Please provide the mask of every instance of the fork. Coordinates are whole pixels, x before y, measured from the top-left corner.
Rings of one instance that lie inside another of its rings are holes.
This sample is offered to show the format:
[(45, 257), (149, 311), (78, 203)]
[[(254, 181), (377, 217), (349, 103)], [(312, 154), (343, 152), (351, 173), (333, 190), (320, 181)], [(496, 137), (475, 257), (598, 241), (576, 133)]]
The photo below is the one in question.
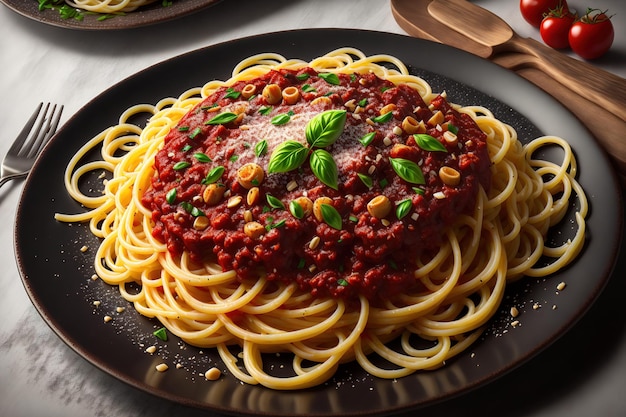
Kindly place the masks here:
[(29, 172), (41, 151), (56, 131), (63, 110), (63, 106), (49, 103), (40, 103), (10, 148), (2, 163), (0, 171), (0, 187), (10, 180), (25, 177)]

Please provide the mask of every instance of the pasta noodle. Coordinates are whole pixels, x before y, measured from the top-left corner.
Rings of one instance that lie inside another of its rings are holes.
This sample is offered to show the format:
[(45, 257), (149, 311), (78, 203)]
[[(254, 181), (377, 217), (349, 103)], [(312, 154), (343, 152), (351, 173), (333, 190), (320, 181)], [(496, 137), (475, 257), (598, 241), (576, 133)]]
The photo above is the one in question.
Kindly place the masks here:
[[(356, 361), (369, 373), (380, 378), (399, 378), (421, 370), (436, 369), (477, 340), (486, 324), (499, 308), (507, 284), (525, 276), (548, 276), (571, 262), (583, 247), (588, 200), (576, 179), (577, 163), (566, 140), (546, 135), (522, 146), (514, 129), (495, 118), (488, 109), (478, 106), (453, 106), (459, 113), (469, 115), (486, 135), (492, 182), (488, 188), (479, 186), (472, 212), (457, 216), (435, 251), (422, 251), (414, 261), (414, 280), (420, 285), (377, 303), (360, 294), (350, 302), (340, 297), (315, 296), (295, 283), (269, 279), (265, 273), (243, 279), (233, 270), (223, 271), (214, 259), (199, 262), (186, 251), (176, 256), (154, 234), (153, 212), (141, 201), (155, 176), (154, 160), (166, 137), (185, 115), (218, 89), (263, 76), (271, 70), (311, 68), (318, 72), (341, 74), (373, 74), (396, 85), (405, 84), (418, 91), (427, 104), (437, 97), (427, 82), (411, 74), (399, 59), (386, 55), (367, 56), (353, 48), (341, 48), (309, 62), (284, 58), (276, 54), (260, 54), (241, 61), (227, 81), (209, 81), (203, 86), (185, 92), (178, 98), (167, 98), (154, 105), (136, 105), (122, 114), (118, 124), (108, 128), (85, 144), (68, 164), (64, 180), (69, 194), (89, 210), (83, 213), (55, 215), (62, 222), (89, 222), (92, 233), (102, 239), (94, 264), (98, 276), (108, 284), (119, 286), (120, 293), (144, 316), (158, 319), (171, 332), (193, 346), (216, 348), (231, 374), (243, 382), (284, 390), (312, 387), (330, 379), (341, 363)], [(554, 248), (545, 243), (548, 230), (562, 219), (575, 201), (575, 236)], [(101, 196), (90, 196), (80, 191), (80, 179), (90, 172), (102, 170), (112, 173)], [(293, 354), (292, 369), (290, 375), (275, 375), (264, 367), (264, 355), (279, 351)], [(563, 160), (558, 164), (534, 156), (548, 146), (562, 149)], [(151, 116), (144, 129), (128, 121), (146, 112)], [(102, 161), (83, 162), (85, 155), (100, 146)], [(371, 359), (373, 355), (383, 359), (385, 365)]]
[(79, 9), (85, 10), (90, 12), (107, 14), (110, 13), (123, 13), (135, 11), (138, 8), (155, 2), (157, 0), (66, 0), (66, 3), (70, 6)]

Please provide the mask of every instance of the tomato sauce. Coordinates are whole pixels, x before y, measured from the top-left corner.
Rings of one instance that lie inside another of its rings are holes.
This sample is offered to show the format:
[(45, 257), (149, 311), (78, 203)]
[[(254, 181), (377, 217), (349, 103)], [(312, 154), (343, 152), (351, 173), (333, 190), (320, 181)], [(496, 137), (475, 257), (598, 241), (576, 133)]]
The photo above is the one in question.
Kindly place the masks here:
[[(168, 135), (154, 162), (157, 173), (141, 201), (152, 211), (154, 237), (167, 244), (168, 249), (175, 257), (186, 251), (195, 260), (214, 260), (225, 270), (235, 270), (240, 278), (255, 278), (264, 273), (269, 280), (297, 283), (301, 289), (317, 297), (341, 297), (350, 300), (362, 295), (375, 302), (391, 297), (416, 285), (413, 275), (416, 256), (423, 252), (436, 250), (446, 230), (459, 215), (473, 211), (479, 184), (488, 189), (490, 181), (490, 166), (485, 135), (471, 118), (454, 110), (442, 95), (427, 105), (416, 90), (406, 85), (395, 85), (372, 74), (337, 74), (337, 78), (305, 69), (272, 71), (261, 77), (219, 89), (189, 112)], [(338, 189), (323, 184), (314, 174), (308, 161), (290, 172), (268, 173), (268, 165), (273, 152), (283, 141), (290, 140), (306, 145), (305, 126), (314, 116), (331, 109), (347, 110), (347, 115), (340, 135), (332, 145), (325, 147), (337, 165)], [(325, 196), (340, 217), (340, 226), (307, 213), (299, 219), (289, 208), (291, 202), (304, 196), (312, 202)], [(259, 197), (248, 202), (249, 190), (238, 181), (238, 170), (250, 162), (264, 168), (264, 178), (255, 185)], [(392, 159), (410, 161), (419, 166), (425, 181), (419, 184), (402, 179), (391, 163)], [(269, 84), (277, 84), (282, 92), (293, 86), (298, 92), (297, 102), (290, 104), (283, 99), (275, 103), (261, 91)], [(392, 210), (387, 215), (375, 217), (367, 210), (368, 201), (383, 195), (391, 202)], [(410, 129), (415, 129), (443, 146), (438, 150), (427, 150)], [(457, 183), (449, 184), (438, 174), (443, 166), (458, 174)], [(217, 202), (206, 202), (206, 188), (217, 187), (223, 193)], [(251, 221), (263, 227), (257, 235), (249, 235), (244, 229)], [(390, 120), (377, 119), (383, 108), (392, 112)], [(368, 134), (374, 135), (370, 143), (361, 143)], [(231, 116), (220, 123), (216, 116)], [(210, 178), (214, 172), (221, 173), (218, 179)]]

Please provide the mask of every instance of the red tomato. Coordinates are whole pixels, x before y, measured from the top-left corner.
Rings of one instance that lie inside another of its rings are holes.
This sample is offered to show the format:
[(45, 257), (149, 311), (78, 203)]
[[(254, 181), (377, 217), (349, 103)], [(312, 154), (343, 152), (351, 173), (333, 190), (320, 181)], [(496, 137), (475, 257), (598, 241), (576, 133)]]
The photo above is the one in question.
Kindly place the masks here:
[(538, 28), (540, 25), (545, 15), (551, 10), (561, 7), (565, 10), (568, 10), (566, 0), (520, 0), (520, 11), (525, 20), (532, 25)]
[(583, 17), (572, 25), (568, 37), (571, 48), (576, 54), (585, 59), (595, 59), (605, 54), (610, 48), (614, 39), (614, 28), (609, 16), (605, 12), (601, 12), (596, 9), (589, 9)]
[(549, 13), (542, 21), (540, 27), (540, 34), (544, 42), (549, 46), (556, 49), (563, 49), (569, 47), (569, 35), (570, 29), (576, 19), (576, 16), (561, 7), (562, 8), (551, 10)]

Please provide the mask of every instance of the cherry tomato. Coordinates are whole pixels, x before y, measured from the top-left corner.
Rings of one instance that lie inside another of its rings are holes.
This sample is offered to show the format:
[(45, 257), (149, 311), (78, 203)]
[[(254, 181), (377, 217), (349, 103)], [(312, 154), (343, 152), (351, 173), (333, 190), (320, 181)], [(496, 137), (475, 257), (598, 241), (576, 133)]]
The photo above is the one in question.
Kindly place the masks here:
[(574, 23), (570, 29), (568, 38), (570, 46), (575, 53), (581, 57), (589, 60), (598, 58), (606, 53), (610, 48), (614, 39), (614, 28), (609, 16), (606, 15), (606, 12), (602, 12), (596, 9), (588, 9), (585, 15), (579, 20)]
[(569, 35), (570, 29), (577, 17), (570, 12), (561, 8), (551, 10), (547, 16), (542, 21), (540, 27), (540, 35), (544, 42), (549, 46), (556, 49), (563, 49), (569, 47)]
[(566, 10), (568, 10), (566, 0), (520, 0), (520, 10), (523, 17), (527, 22), (536, 27), (539, 28), (544, 17), (550, 10), (562, 7)]

